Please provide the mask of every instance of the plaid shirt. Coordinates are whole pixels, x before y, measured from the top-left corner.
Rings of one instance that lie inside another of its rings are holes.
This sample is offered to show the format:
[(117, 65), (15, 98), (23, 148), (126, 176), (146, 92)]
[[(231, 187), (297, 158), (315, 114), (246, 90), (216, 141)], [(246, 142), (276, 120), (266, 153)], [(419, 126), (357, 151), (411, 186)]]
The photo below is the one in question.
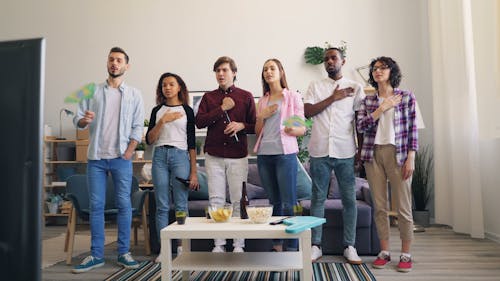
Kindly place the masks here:
[[(403, 166), (409, 150), (418, 151), (418, 135), (416, 121), (416, 101), (415, 96), (411, 92), (398, 89), (394, 89), (394, 94), (402, 94), (402, 100), (400, 104), (394, 108), (394, 125), (397, 160), (398, 164)], [(368, 162), (373, 161), (374, 144), (379, 121), (373, 119), (372, 114), (380, 105), (379, 100), (378, 93), (372, 95), (367, 95), (363, 101), (360, 109), (357, 113), (357, 128), (359, 132), (364, 134), (364, 139), (361, 154), (361, 160)]]

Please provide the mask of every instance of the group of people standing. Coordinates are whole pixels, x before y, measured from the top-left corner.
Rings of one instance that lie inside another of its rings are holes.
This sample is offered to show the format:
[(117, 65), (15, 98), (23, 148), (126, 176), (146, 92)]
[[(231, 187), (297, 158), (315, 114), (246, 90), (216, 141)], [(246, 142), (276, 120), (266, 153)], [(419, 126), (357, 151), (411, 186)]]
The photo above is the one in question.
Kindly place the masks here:
[[(377, 94), (365, 96), (362, 85), (342, 76), (342, 68), (346, 60), (341, 49), (331, 47), (325, 51), (324, 65), (329, 77), (311, 84), (304, 97), (298, 93), (289, 89), (283, 65), (276, 59), (265, 60), (261, 75), (263, 94), (256, 106), (252, 94), (235, 86), (237, 68), (234, 60), (226, 56), (218, 58), (213, 67), (218, 88), (203, 95), (196, 115), (188, 104), (188, 89), (182, 78), (174, 73), (164, 73), (159, 79), (156, 91), (156, 105), (152, 110), (145, 142), (154, 146), (152, 173), (157, 209), (156, 223), (158, 231), (168, 225), (170, 202), (174, 201), (175, 211), (187, 211), (188, 192), (199, 188), (197, 173), (195, 145), (195, 127), (208, 128), (204, 146), (210, 204), (222, 204), (226, 202), (226, 186), (229, 186), (229, 200), (234, 208), (233, 216), (240, 216), (241, 183), (247, 181), (248, 167), (248, 149), (247, 134), (257, 134), (257, 140), (254, 149), (261, 181), (273, 206), (273, 215), (291, 216), (297, 200), (296, 180), (297, 170), (298, 137), (305, 134), (307, 128), (301, 124), (290, 126), (284, 121), (291, 117), (312, 118), (313, 122), (309, 147), (312, 184), (311, 216), (324, 217), (324, 204), (326, 200), (332, 169), (337, 177), (343, 206), (344, 242), (344, 256), (348, 262), (355, 264), (362, 263), (355, 249), (357, 216), (354, 166), (359, 161), (364, 161), (375, 207), (375, 218), (382, 250), (372, 265), (381, 269), (390, 261), (389, 242), (389, 226), (386, 208), (388, 178), (398, 201), (402, 251), (397, 270), (410, 271), (412, 266), (410, 251), (413, 229), (411, 211), (410, 185), (415, 152), (418, 148), (415, 114), (415, 96), (410, 92), (398, 89), (401, 78), (399, 67), (390, 57), (375, 58), (370, 65), (370, 82), (377, 90)], [(91, 254), (72, 270), (77, 274), (104, 265), (104, 202), (107, 175), (111, 174), (115, 186), (118, 209), (118, 263), (127, 268), (137, 268), (138, 264), (129, 253), (131, 213), (130, 194), (132, 175), (132, 154), (137, 144), (141, 141), (144, 116), (143, 100), (139, 91), (123, 83), (123, 75), (128, 68), (129, 57), (123, 49), (116, 47), (110, 50), (108, 57), (108, 80), (97, 87), (93, 97), (80, 103), (74, 122), (79, 129), (90, 127), (90, 142), (88, 156), (88, 177), (90, 198)], [(312, 262), (321, 258), (322, 226), (312, 230)], [(298, 250), (297, 240), (274, 240), (272, 251)], [(225, 252), (226, 239), (215, 239), (213, 252)], [(233, 239), (233, 252), (243, 252), (246, 242), (242, 239)], [(187, 179), (187, 186), (175, 178)], [(358, 142), (354, 139), (357, 130)]]

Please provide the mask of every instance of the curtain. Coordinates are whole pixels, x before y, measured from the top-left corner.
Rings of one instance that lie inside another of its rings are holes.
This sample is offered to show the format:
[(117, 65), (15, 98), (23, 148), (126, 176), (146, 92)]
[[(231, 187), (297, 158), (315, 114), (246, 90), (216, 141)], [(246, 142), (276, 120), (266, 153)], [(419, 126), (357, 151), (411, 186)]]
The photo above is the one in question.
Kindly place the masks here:
[(476, 75), (474, 61), (474, 52), (472, 32), (471, 0), (429, 0), (428, 4), (432, 78), (433, 89), (434, 121), (435, 197), (435, 222), (449, 225), (457, 232), (470, 234), (473, 238), (484, 238), (484, 225), (480, 171), (479, 138), (479, 131), (477, 103)]

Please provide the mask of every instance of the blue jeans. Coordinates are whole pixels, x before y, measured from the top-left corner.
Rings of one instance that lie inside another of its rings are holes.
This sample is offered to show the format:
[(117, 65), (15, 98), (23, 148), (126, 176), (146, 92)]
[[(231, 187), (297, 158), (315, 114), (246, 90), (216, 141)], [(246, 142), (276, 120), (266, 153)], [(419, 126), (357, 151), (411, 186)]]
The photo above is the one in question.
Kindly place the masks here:
[[(354, 158), (341, 159), (326, 157), (310, 157), (310, 169), (312, 180), (311, 211), (311, 215), (317, 217), (324, 218), (324, 203), (327, 198), (332, 168), (334, 171), (339, 187), (343, 208), (343, 242), (344, 246), (354, 246), (356, 235), (357, 213), (355, 187), (354, 164)], [(322, 237), (322, 225), (312, 229), (312, 244), (321, 245)]]
[(152, 178), (155, 190), (156, 210), (156, 222), (158, 239), (160, 239), (160, 230), (169, 225), (170, 195), (172, 191), (174, 205), (176, 211), (184, 211), (188, 212), (188, 198), (189, 188), (184, 186), (185, 185), (175, 178), (189, 179), (190, 173), (190, 164), (188, 151), (172, 147), (159, 146), (155, 148), (152, 163)]
[(131, 198), (131, 189), (133, 172), (131, 160), (126, 160), (120, 157), (115, 159), (89, 160), (87, 167), (87, 175), (89, 191), (90, 211), (91, 243), (91, 255), (98, 258), (104, 258), (104, 239), (105, 241), (104, 226), (105, 222), (104, 215), (104, 210), (106, 199), (106, 185), (108, 173), (111, 174), (115, 190), (115, 200), (118, 211), (117, 217), (118, 235), (118, 254), (120, 255), (129, 252), (132, 215)]
[[(258, 155), (257, 160), (259, 174), (262, 185), (265, 189), (268, 195), (270, 203), (273, 205), (273, 216), (293, 216), (293, 207), (297, 202), (297, 164), (296, 153), (291, 154), (271, 155)], [(298, 250), (298, 243), (297, 239), (291, 239), (287, 241), (287, 250)], [(282, 244), (282, 240), (273, 240), (275, 245), (279, 245)]]

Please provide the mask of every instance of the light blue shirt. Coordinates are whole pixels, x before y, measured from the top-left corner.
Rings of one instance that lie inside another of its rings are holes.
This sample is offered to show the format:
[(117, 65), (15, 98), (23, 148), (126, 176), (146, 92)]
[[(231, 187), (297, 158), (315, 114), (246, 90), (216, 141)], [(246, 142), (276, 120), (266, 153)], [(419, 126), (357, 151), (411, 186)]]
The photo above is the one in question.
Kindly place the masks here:
[[(122, 82), (118, 89), (122, 95), (121, 101), (119, 121), (119, 150), (122, 156), (125, 152), (131, 139), (140, 143), (142, 139), (144, 119), (144, 107), (141, 92), (137, 89), (129, 86)], [(109, 87), (106, 81), (104, 83), (97, 85), (92, 99), (83, 99), (79, 104), (76, 116), (74, 117), (73, 122), (78, 129), (86, 129), (84, 128), (79, 128), (77, 124), (80, 119), (84, 117), (86, 110), (93, 111), (95, 115), (93, 122), (88, 125), (90, 138), (87, 156), (89, 160), (100, 160), (98, 153), (100, 140), (102, 136), (101, 128), (103, 121), (106, 99), (105, 94)]]

